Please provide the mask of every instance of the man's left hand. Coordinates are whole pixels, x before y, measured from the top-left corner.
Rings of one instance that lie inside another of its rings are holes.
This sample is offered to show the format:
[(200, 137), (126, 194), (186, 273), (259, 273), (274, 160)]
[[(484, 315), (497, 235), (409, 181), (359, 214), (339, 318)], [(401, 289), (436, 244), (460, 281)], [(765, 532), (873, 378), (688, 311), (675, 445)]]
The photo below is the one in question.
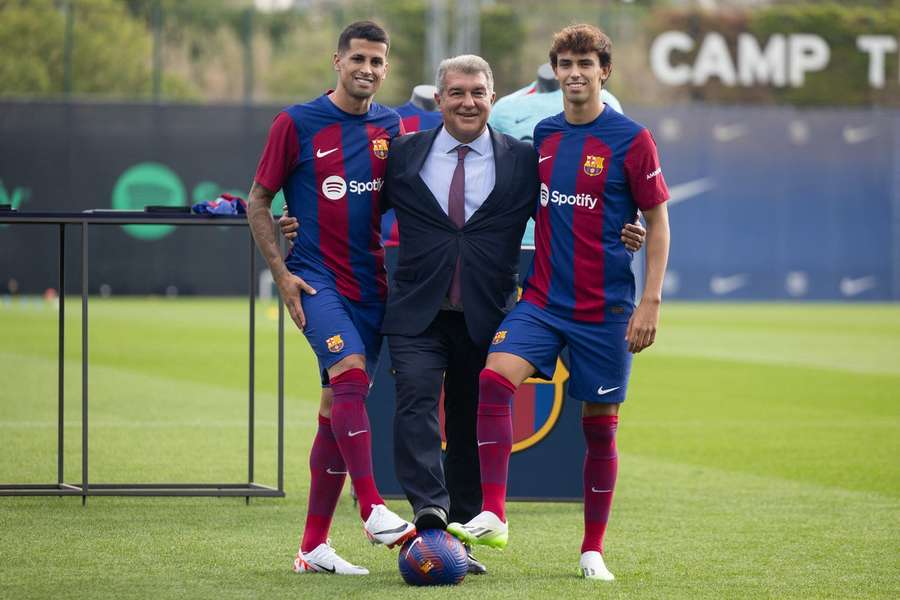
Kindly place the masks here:
[(636, 309), (629, 320), (626, 335), (626, 339), (628, 343), (628, 351), (636, 354), (654, 343), (659, 317), (660, 302), (651, 300), (642, 301)]
[(639, 217), (632, 223), (626, 223), (621, 232), (621, 240), (628, 250), (635, 252), (640, 250), (644, 242), (646, 234), (646, 229), (642, 226)]

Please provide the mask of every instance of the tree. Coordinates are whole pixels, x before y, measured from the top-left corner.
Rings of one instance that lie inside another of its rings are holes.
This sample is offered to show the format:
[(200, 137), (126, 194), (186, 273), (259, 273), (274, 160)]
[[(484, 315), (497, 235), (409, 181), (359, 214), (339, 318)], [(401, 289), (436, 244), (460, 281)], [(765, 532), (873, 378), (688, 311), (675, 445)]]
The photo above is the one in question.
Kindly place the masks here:
[[(123, 3), (115, 0), (73, 0), (66, 2), (47, 0), (9, 0), (0, 2), (0, 88), (4, 94), (23, 95), (59, 95), (65, 93), (66, 43), (71, 45), (71, 93), (134, 97), (147, 96), (152, 84), (150, 67), (151, 35), (143, 23), (131, 15)], [(166, 83), (173, 95), (182, 96), (187, 95), (187, 86), (175, 78), (167, 78)], [(70, 17), (72, 28), (69, 36), (67, 21)]]

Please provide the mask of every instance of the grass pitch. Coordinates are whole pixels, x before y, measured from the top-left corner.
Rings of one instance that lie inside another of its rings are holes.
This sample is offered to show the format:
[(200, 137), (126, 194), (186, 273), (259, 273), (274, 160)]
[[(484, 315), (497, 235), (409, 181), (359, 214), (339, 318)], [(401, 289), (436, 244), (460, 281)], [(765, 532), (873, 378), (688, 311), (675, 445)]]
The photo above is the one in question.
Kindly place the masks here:
[[(286, 499), (221, 499), (199, 498), (90, 498), (84, 508), (78, 498), (0, 498), (0, 597), (371, 598), (736, 598), (897, 598), (900, 586), (900, 306), (666, 304), (656, 346), (637, 357), (619, 431), (620, 473), (606, 547), (607, 563), (618, 579), (610, 585), (576, 578), (581, 528), (580, 504), (511, 503), (511, 542), (506, 551), (479, 551), (490, 572), (451, 589), (412, 589), (403, 584), (396, 570), (396, 552), (367, 545), (348, 495), (341, 501), (332, 531), (333, 544), (343, 556), (372, 570), (365, 579), (293, 574), (289, 568), (302, 526), (308, 485), (306, 461), (315, 426), (318, 390), (313, 357), (299, 333), (289, 331), (286, 347)], [(96, 300), (91, 302), (91, 476), (93, 481), (243, 481), (246, 477), (247, 306), (244, 300)], [(0, 303), (0, 481), (50, 483), (56, 478), (56, 311), (37, 300)], [(257, 481), (275, 482), (275, 325), (272, 305), (259, 306), (257, 360)], [(66, 469), (69, 480), (80, 478), (80, 303), (67, 304)], [(391, 501), (392, 508), (408, 515), (406, 502)], [(578, 424), (558, 422), (578, 436)]]

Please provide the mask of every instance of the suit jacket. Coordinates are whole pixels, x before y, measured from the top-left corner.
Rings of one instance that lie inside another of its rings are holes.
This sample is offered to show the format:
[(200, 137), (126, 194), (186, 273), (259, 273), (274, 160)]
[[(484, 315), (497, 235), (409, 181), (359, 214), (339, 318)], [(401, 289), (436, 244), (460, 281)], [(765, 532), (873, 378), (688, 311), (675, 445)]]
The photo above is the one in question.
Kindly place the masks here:
[(480, 208), (472, 215), (460, 230), (443, 210), (419, 174), (439, 128), (396, 138), (391, 143), (382, 195), (385, 208), (394, 208), (400, 233), (399, 257), (393, 274), (382, 330), (385, 334), (415, 336), (424, 331), (435, 318), (447, 294), (458, 256), (461, 260), (461, 285), (465, 320), (470, 337), (476, 344), (487, 346), (503, 318), (516, 303), (520, 244), (528, 218), (533, 215), (539, 186), (536, 153), (531, 145), (495, 131), (490, 131), (496, 170), (495, 186)]

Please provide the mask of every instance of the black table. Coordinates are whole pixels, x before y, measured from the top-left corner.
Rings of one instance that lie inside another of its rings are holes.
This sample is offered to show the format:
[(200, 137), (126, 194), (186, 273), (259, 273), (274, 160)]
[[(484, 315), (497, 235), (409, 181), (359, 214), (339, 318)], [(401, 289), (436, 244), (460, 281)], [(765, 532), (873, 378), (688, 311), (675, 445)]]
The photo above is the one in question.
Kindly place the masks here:
[[(255, 414), (254, 394), (255, 324), (255, 280), (256, 250), (253, 239), (249, 234), (250, 265), (249, 270), (249, 361), (248, 418), (248, 473), (246, 482), (231, 483), (92, 483), (89, 479), (88, 424), (88, 257), (89, 230), (91, 226), (142, 224), (197, 226), (229, 226), (248, 227), (245, 216), (213, 216), (182, 213), (155, 213), (139, 211), (98, 211), (77, 213), (0, 212), (0, 224), (26, 224), (59, 225), (59, 307), (58, 342), (58, 445), (57, 482), (46, 484), (0, 484), (0, 496), (81, 496), (84, 504), (88, 496), (228, 496), (245, 497), (248, 503), (251, 497), (284, 497), (284, 335), (283, 304), (279, 302), (278, 325), (277, 462), (277, 488), (254, 482), (254, 436)], [(65, 304), (65, 238), (67, 224), (81, 227), (82, 371), (82, 470), (80, 483), (67, 483), (64, 476), (64, 366)]]

